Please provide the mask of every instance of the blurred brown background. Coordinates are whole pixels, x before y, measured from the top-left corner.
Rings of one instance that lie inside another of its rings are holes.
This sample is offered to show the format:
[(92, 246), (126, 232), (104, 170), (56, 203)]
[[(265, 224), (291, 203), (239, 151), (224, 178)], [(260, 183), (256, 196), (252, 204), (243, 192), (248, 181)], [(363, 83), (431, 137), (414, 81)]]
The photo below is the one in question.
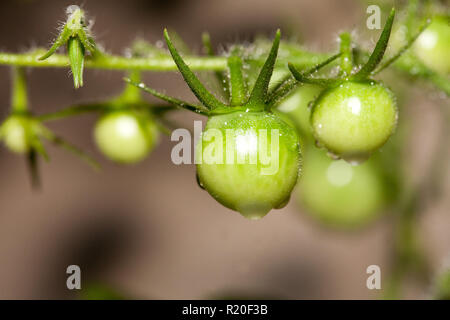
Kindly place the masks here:
[[(128, 297), (171, 299), (200, 299), (227, 295), (297, 299), (330, 298), (378, 298), (381, 292), (366, 289), (366, 267), (372, 264), (381, 265), (383, 286), (389, 273), (392, 242), (391, 220), (384, 218), (361, 231), (346, 233), (326, 229), (302, 213), (294, 200), (282, 210), (272, 212), (260, 221), (249, 221), (221, 206), (195, 184), (195, 166), (176, 166), (169, 160), (172, 143), (165, 135), (153, 154), (141, 164), (129, 167), (115, 165), (102, 158), (92, 142), (92, 128), (96, 116), (87, 115), (50, 124), (52, 128), (101, 159), (103, 170), (97, 174), (67, 152), (49, 146), (52, 163), (41, 163), (43, 190), (37, 193), (31, 191), (24, 159), (0, 149), (0, 298), (75, 298), (66, 287), (66, 267), (71, 264), (80, 265), (82, 272), (82, 287), (92, 281), (109, 285)], [(257, 33), (272, 35), (277, 27), (287, 26), (300, 31), (306, 43), (316, 49), (333, 49), (339, 31), (346, 29), (365, 30), (366, 4), (358, 1), (234, 0), (165, 0), (85, 1), (81, 5), (97, 21), (93, 29), (97, 40), (111, 52), (119, 54), (139, 35), (152, 42), (161, 40), (163, 27), (172, 27), (199, 53), (201, 32), (208, 29), (215, 44), (249, 40)], [(19, 52), (34, 46), (47, 46), (56, 34), (56, 27), (64, 18), (65, 8), (75, 1), (23, 1), (0, 1), (0, 51)], [(29, 73), (31, 104), (37, 113), (55, 110), (74, 104), (112, 96), (122, 88), (122, 73), (86, 70), (85, 87), (75, 92), (68, 69), (34, 69)], [(410, 139), (411, 177), (420, 179), (439, 133), (436, 103), (423, 90), (410, 91), (408, 116), (412, 116), (413, 130)], [(420, 235), (433, 271), (437, 271), (450, 256), (449, 171), (443, 173), (446, 180), (445, 195), (420, 217)], [(146, 74), (145, 82), (178, 96), (193, 99), (177, 73)], [(2, 120), (8, 111), (10, 82), (8, 67), (0, 68), (0, 95)], [(412, 298), (426, 297), (427, 291), (411, 282), (406, 296)], [(192, 127), (192, 117), (184, 121), (188, 129)], [(379, 34), (373, 30), (374, 40)]]

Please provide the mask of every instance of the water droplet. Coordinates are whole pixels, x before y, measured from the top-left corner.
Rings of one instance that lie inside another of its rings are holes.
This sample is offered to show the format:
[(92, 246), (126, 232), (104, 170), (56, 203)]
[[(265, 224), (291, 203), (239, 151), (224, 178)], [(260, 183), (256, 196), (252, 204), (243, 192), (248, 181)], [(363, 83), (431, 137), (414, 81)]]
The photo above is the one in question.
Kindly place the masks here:
[(342, 158), (341, 157), (330, 151), (328, 151), (327, 154), (327, 156), (334, 160), (338, 160)]
[(312, 108), (314, 104), (314, 101), (310, 101), (307, 105), (308, 110), (309, 109), (313, 109)]
[(344, 160), (353, 166), (357, 166), (368, 160), (370, 156), (370, 154), (358, 154), (360, 155), (356, 155), (346, 156), (342, 157), (343, 159)]
[(264, 202), (260, 202), (262, 203), (247, 203), (242, 205), (238, 205), (236, 209), (243, 216), (248, 219), (255, 220), (257, 220), (265, 216), (272, 208), (271, 204)]

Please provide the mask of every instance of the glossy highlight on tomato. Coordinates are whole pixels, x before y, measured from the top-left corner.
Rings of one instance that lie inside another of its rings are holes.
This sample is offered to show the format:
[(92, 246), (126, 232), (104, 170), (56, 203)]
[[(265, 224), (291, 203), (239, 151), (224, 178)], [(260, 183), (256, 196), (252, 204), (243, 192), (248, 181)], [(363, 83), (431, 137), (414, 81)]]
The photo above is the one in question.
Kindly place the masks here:
[(392, 92), (381, 83), (371, 80), (363, 82), (346, 81), (339, 85), (325, 90), (316, 100), (311, 113), (311, 124), (314, 136), (318, 144), (325, 147), (333, 155), (351, 162), (360, 162), (366, 160), (372, 153), (385, 144), (396, 128), (398, 114), (395, 97)]
[[(287, 204), (292, 190), (296, 183), (300, 168), (301, 157), (298, 137), (294, 129), (281, 120), (278, 116), (267, 112), (234, 112), (223, 115), (212, 116), (208, 120), (201, 141), (196, 147), (197, 159), (202, 156), (203, 162), (197, 165), (197, 171), (199, 182), (218, 202), (231, 209), (239, 212), (244, 216), (251, 219), (261, 218), (274, 208), (280, 208)], [(205, 155), (210, 152), (213, 144), (218, 142), (208, 136), (217, 129), (223, 138), (220, 144), (223, 148), (223, 163), (206, 163)], [(258, 139), (262, 133), (258, 130), (267, 130), (263, 131), (267, 136), (267, 150), (262, 150)], [(272, 150), (271, 146), (276, 144), (271, 135), (273, 131), (278, 137), (278, 150)], [(226, 155), (231, 151), (235, 156), (233, 164), (226, 160)], [(238, 163), (237, 155), (247, 157), (245, 162)], [(260, 155), (263, 151), (268, 157), (268, 161), (262, 161)], [(249, 160), (253, 155), (258, 160), (253, 163)]]
[(125, 110), (119, 110), (104, 114), (98, 121), (95, 127), (94, 137), (97, 145), (104, 155), (114, 161), (127, 164), (135, 163), (140, 161), (145, 158), (154, 147), (158, 139), (158, 131), (154, 120), (146, 113), (138, 113), (137, 111)]

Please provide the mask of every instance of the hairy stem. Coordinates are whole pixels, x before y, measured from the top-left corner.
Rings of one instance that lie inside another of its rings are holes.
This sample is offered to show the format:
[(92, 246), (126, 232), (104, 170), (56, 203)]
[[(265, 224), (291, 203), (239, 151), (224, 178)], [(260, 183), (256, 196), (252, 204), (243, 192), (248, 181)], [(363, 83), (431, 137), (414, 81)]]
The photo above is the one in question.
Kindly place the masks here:
[[(115, 55), (102, 54), (96, 57), (86, 57), (85, 66), (86, 69), (128, 70), (132, 69), (142, 71), (174, 71), (178, 70), (174, 61), (169, 55), (148, 58), (136, 57), (127, 57)], [(44, 68), (68, 68), (70, 63), (67, 56), (62, 54), (54, 54), (43, 61), (37, 60), (46, 51), (38, 49), (31, 52), (25, 53), (14, 53), (0, 52), (0, 65), (21, 66), (25, 67)], [(227, 70), (227, 57), (223, 56), (187, 56), (183, 58), (191, 70), (196, 71), (223, 71)], [(298, 67), (310, 66), (316, 64), (318, 59), (326, 56), (326, 54), (317, 54), (309, 53), (307, 54), (294, 56), (289, 58), (289, 62)], [(276, 65), (285, 66), (288, 60), (279, 58)], [(255, 61), (263, 65), (263, 60), (255, 60), (249, 59), (249, 62)]]
[(28, 111), (28, 97), (26, 80), (25, 71), (23, 68), (17, 67), (13, 69), (13, 80), (12, 101), (11, 108), (13, 112), (23, 113)]
[(344, 76), (348, 76), (351, 72), (353, 67), (352, 57), (351, 38), (350, 34), (346, 32), (341, 34), (340, 35), (340, 49), (341, 57), (340, 66), (341, 72)]

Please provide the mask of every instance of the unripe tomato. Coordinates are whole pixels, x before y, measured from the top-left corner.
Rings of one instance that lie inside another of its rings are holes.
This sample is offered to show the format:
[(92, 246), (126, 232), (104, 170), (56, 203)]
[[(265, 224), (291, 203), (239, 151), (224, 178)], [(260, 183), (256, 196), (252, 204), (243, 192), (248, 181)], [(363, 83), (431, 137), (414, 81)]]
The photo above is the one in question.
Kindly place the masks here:
[(305, 155), (304, 162), (304, 172), (298, 184), (297, 194), (300, 202), (310, 215), (330, 226), (344, 228), (354, 228), (368, 223), (378, 216), (388, 201), (388, 196), (385, 191), (385, 182), (382, 175), (378, 172), (378, 168), (372, 159), (358, 166), (353, 166), (343, 160), (332, 160), (326, 155), (326, 151), (312, 147), (309, 147)]
[(311, 106), (314, 101), (319, 95), (323, 89), (319, 86), (307, 84), (303, 84), (298, 88), (286, 99), (278, 106), (277, 110), (287, 114), (296, 124), (302, 136), (303, 137), (312, 140), (313, 138), (310, 121), (310, 112)]
[(372, 152), (384, 145), (395, 129), (398, 115), (395, 98), (392, 92), (380, 83), (374, 81), (364, 82), (357, 82), (347, 81), (336, 87), (332, 87), (324, 91), (315, 102), (311, 114), (311, 124), (314, 136), (319, 145), (323, 145), (333, 154), (348, 161), (360, 162), (368, 158)]
[[(202, 163), (197, 163), (197, 172), (200, 185), (208, 191), (218, 202), (231, 209), (240, 212), (245, 218), (256, 219), (261, 218), (274, 208), (280, 208), (287, 204), (292, 190), (296, 183), (300, 167), (300, 161), (301, 157), (298, 137), (294, 129), (281, 120), (278, 116), (265, 112), (234, 112), (228, 114), (211, 116), (208, 120), (201, 139), (196, 148), (197, 159), (202, 159)], [(266, 139), (266, 146), (261, 142)]]
[(28, 152), (30, 148), (30, 142), (28, 137), (27, 130), (32, 130), (32, 120), (26, 116), (18, 115), (12, 115), (6, 119), (2, 126), (1, 131), (4, 142), (8, 149), (13, 152), (21, 154)]
[(135, 163), (145, 158), (154, 147), (158, 138), (158, 131), (156, 125), (149, 115), (128, 110), (120, 110), (107, 113), (100, 118), (96, 125), (94, 134), (96, 143), (100, 150), (110, 159), (122, 163)]
[(413, 46), (414, 53), (420, 58), (425, 65), (439, 73), (446, 74), (450, 74), (450, 18), (442, 16), (435, 16), (430, 24), (420, 35), (416, 40)]

